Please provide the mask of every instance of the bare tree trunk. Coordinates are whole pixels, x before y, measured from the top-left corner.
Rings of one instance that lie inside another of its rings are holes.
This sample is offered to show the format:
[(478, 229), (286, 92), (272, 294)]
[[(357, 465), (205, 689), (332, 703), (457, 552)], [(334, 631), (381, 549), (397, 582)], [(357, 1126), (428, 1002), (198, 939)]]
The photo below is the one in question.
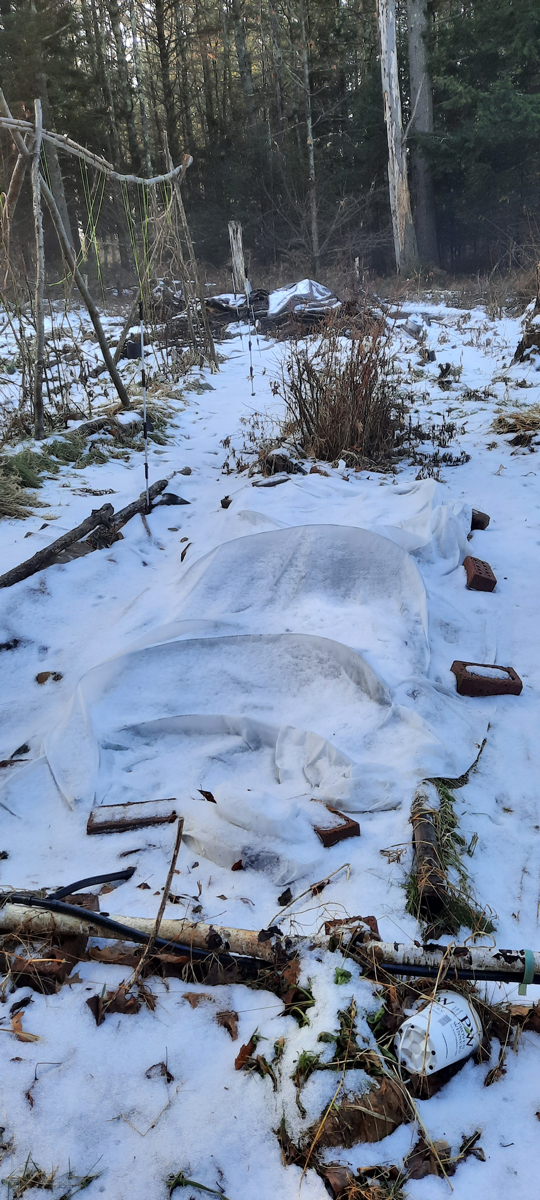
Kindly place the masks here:
[(96, 8), (96, 0), (90, 0), (92, 20), (94, 35), (96, 60), (98, 69), (98, 78), (106, 105), (107, 117), (108, 140), (110, 144), (110, 157), (117, 169), (121, 169), (122, 163), (122, 156), (112, 88), (109, 69), (105, 53), (101, 20)]
[[(408, 38), (410, 81), (411, 130), (424, 134), (433, 134), (433, 111), (432, 86), (428, 66), (426, 39), (428, 28), (426, 0), (408, 0)], [(421, 148), (416, 145), (411, 152), (413, 197), (415, 204), (415, 225), (419, 255), (423, 263), (439, 265), (439, 257), (433, 186), (430, 167)]]
[(144, 87), (136, 19), (135, 0), (130, 0), (130, 15), (133, 55), (137, 85), (137, 92), (141, 117), (141, 125), (143, 145), (144, 169), (148, 177), (152, 177), (153, 171), (150, 146), (148, 118)]
[[(52, 192), (62, 219), (63, 224), (71, 244), (75, 244), (66, 201), (62, 175), (56, 148), (50, 143), (45, 143), (44, 150), (46, 156)], [(54, 122), (52, 116), (45, 73), (41, 69), (37, 72), (36, 80), (38, 95), (41, 102), (43, 126), (49, 130), (54, 130)]]
[(170, 57), (165, 27), (165, 17), (164, 0), (155, 0), (155, 13), (156, 31), (161, 71), (161, 76), (165, 114), (167, 136), (173, 160), (177, 162), (179, 158), (179, 152), (174, 94), (171, 78)]
[(140, 155), (137, 134), (135, 125), (133, 99), (120, 19), (118, 0), (107, 0), (109, 16), (115, 42), (118, 72), (118, 81), (127, 128), (128, 142), (132, 169), (134, 173), (139, 173)]
[(31, 170), (36, 259), (35, 310), (36, 337), (35, 344), (34, 386), (34, 418), (36, 439), (41, 439), (44, 435), (44, 418), (42, 389), (43, 385), (45, 336), (44, 335), (44, 295), (45, 261), (40, 178), (40, 158), (42, 142), (42, 104), (38, 98), (35, 102), (35, 143), (33, 153)]
[(197, 3), (194, 7), (195, 13), (196, 29), (203, 74), (203, 84), (204, 106), (208, 137), (208, 144), (213, 146), (217, 122), (213, 107), (212, 88), (212, 82), (209, 69), (208, 58), (208, 45), (200, 22), (201, 12), (201, 4)]
[(384, 112), (388, 144), (388, 169), (389, 191), (397, 272), (406, 275), (418, 269), (418, 256), (415, 232), (412, 217), (407, 172), (406, 150), (403, 139), (402, 118), (397, 57), (395, 0), (377, 0), (377, 9), (380, 43), (380, 57)]
[(250, 56), (247, 48), (241, 0), (233, 0), (231, 5), (235, 36), (235, 41), (240, 77), (245, 102), (249, 128), (253, 130), (257, 125), (252, 74), (252, 66)]
[(183, 120), (184, 147), (188, 152), (194, 144), (194, 140), (189, 88), (190, 75), (186, 52), (186, 40), (185, 31), (181, 23), (178, 3), (175, 8), (176, 44), (180, 67), (181, 93), (181, 108)]
[(285, 131), (286, 121), (283, 80), (283, 56), (280, 41), (279, 23), (274, 0), (269, 0), (268, 7), (272, 49), (272, 64), (274, 88), (276, 101), (277, 121), (278, 126), (277, 131), (278, 142), (282, 139)]
[(308, 50), (304, 6), (304, 1), (300, 0), (299, 13), (301, 45), (301, 55), (307, 139), (308, 167), (308, 183), (311, 243), (314, 273), (318, 274), (320, 257), (319, 240), (317, 196), (317, 190), (313, 132), (309, 70)]

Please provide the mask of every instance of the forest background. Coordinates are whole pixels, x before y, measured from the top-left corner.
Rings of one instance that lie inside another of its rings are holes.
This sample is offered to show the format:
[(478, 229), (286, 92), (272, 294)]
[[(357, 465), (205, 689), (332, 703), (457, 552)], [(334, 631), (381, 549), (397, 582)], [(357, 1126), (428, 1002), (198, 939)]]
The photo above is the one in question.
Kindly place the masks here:
[[(199, 259), (226, 282), (230, 250), (226, 224), (232, 219), (242, 222), (249, 273), (255, 286), (309, 272), (321, 278), (389, 274), (396, 266), (388, 184), (389, 155), (381, 79), (381, 9), (383, 0), (303, 0), (17, 0), (0, 0), (0, 81), (14, 117), (34, 121), (34, 99), (41, 99), (44, 127), (67, 135), (109, 160), (119, 170), (150, 176), (167, 170), (165, 132), (174, 164), (188, 151), (194, 160), (183, 184), (184, 199)], [(434, 280), (440, 270), (457, 274), (527, 268), (540, 258), (540, 8), (535, 0), (396, 0), (392, 0), (401, 109), (399, 137), (411, 190), (419, 266)], [(64, 190), (61, 208), (75, 248), (88, 259), (89, 275), (101, 271), (121, 289), (134, 281), (131, 242), (144, 220), (145, 191), (135, 194), (72, 156), (60, 155)], [(32, 196), (26, 180), (11, 237), (24, 269), (32, 275)], [(6, 191), (17, 157), (9, 132), (0, 133), (0, 188)], [(44, 149), (52, 188), (58, 193), (56, 150), (50, 143)], [(60, 254), (46, 216), (47, 262)], [(99, 228), (99, 257), (90, 255), (88, 242)]]

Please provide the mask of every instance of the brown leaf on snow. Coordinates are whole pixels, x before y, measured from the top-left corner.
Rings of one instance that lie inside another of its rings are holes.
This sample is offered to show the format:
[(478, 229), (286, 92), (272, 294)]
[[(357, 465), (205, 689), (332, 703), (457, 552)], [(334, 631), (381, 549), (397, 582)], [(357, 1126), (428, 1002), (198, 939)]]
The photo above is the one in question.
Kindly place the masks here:
[(227, 1010), (216, 1013), (216, 1019), (218, 1024), (227, 1030), (233, 1040), (237, 1040), (238, 1036), (238, 1013), (233, 1010)]
[(408, 1178), (419, 1180), (431, 1175), (440, 1176), (448, 1173), (449, 1160), (451, 1156), (451, 1149), (448, 1143), (444, 1141), (440, 1141), (433, 1143), (427, 1143), (422, 1135), (418, 1140), (404, 1162)]
[(248, 1059), (252, 1056), (257, 1044), (257, 1039), (254, 1033), (247, 1044), (243, 1044), (235, 1060), (235, 1069), (240, 1070), (244, 1067)]
[(209, 791), (202, 789), (197, 789), (202, 797), (209, 802), (216, 804), (217, 803), (212, 793)]
[[(318, 1142), (319, 1148), (339, 1146), (349, 1148), (357, 1142), (377, 1142), (389, 1135), (401, 1124), (411, 1119), (412, 1111), (406, 1094), (400, 1086), (391, 1079), (383, 1078), (378, 1086), (364, 1093), (344, 1099), (341, 1104), (334, 1106), (328, 1115)], [(313, 1131), (315, 1133), (319, 1127), (317, 1123)]]
[(350, 1169), (344, 1166), (336, 1165), (328, 1165), (323, 1168), (324, 1180), (330, 1188), (335, 1200), (347, 1189), (351, 1189), (354, 1185), (355, 1179)]
[(11, 1027), (12, 1031), (20, 1042), (36, 1042), (42, 1039), (37, 1035), (24, 1031), (22, 1027), (22, 1012), (20, 1010), (11, 1017)]
[(186, 993), (181, 997), (189, 1003), (192, 1009), (196, 1009), (201, 1003), (206, 1002), (214, 1003), (214, 998), (205, 993)]
[(137, 1014), (141, 1007), (141, 1001), (133, 996), (126, 996), (125, 988), (120, 987), (115, 991), (108, 991), (105, 997), (98, 995), (89, 998), (86, 1002), (94, 1016), (98, 1026), (104, 1023), (106, 1015), (114, 1013), (119, 1013), (127, 1015)]

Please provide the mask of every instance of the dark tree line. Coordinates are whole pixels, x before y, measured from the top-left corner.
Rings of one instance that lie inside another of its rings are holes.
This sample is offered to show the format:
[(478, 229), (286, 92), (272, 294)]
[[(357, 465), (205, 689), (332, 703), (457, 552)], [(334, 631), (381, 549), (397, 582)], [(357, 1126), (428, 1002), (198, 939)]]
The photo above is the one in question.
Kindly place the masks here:
[[(0, 82), (15, 116), (32, 118), (34, 98), (42, 100), (44, 128), (55, 128), (108, 158), (117, 168), (147, 175), (166, 169), (165, 132), (174, 163), (188, 150), (195, 160), (184, 186), (188, 213), (200, 256), (218, 265), (228, 258), (227, 221), (241, 220), (246, 245), (261, 268), (285, 257), (318, 268), (340, 260), (381, 271), (394, 269), (392, 153), (411, 187), (414, 243), (401, 264), (405, 271), (419, 263), (459, 271), (513, 265), (537, 254), (540, 243), (540, 6), (533, 0), (269, 0), (0, 0)], [(87, 226), (89, 206), (100, 213), (101, 225), (129, 263), (130, 211), (134, 201), (109, 186), (101, 190), (92, 172), (61, 156), (64, 196), (56, 152), (48, 145), (46, 168), (75, 245)], [(393, 21), (397, 48), (396, 92), (384, 101), (385, 37)], [(0, 136), (0, 186), (5, 192), (16, 157), (8, 133)], [(29, 200), (20, 204), (19, 235), (22, 241)], [(393, 144), (385, 128), (385, 114), (395, 124)]]

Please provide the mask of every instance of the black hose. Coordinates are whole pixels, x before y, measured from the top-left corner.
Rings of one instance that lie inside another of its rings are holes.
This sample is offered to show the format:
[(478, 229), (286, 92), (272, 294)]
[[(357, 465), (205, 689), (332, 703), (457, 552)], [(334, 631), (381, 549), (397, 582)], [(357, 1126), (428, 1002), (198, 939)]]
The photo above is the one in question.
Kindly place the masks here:
[(136, 870), (136, 866), (130, 866), (120, 871), (89, 877), (77, 881), (61, 888), (51, 893), (48, 898), (51, 899), (59, 900), (65, 896), (75, 893), (85, 887), (97, 884), (119, 881), (126, 881), (130, 879)]
[[(53, 898), (40, 899), (32, 895), (14, 893), (3, 896), (4, 903), (19, 904), (30, 907), (35, 907), (56, 913), (72, 916), (96, 926), (100, 926), (127, 937), (131, 941), (146, 944), (151, 940), (151, 935), (122, 924), (102, 914), (85, 909), (78, 906), (64, 903)], [(213, 951), (202, 949), (156, 937), (153, 942), (156, 948), (174, 950), (181, 954), (185, 954), (195, 959), (207, 959)]]
[[(445, 982), (451, 982), (452, 978), (475, 981), (492, 981), (511, 984), (518, 984), (522, 981), (518, 974), (509, 975), (501, 970), (477, 970), (455, 969), (451, 966), (445, 976)], [(396, 975), (435, 978), (440, 974), (440, 964), (429, 966), (416, 966), (412, 964), (399, 964), (382, 962), (375, 964), (377, 968), (389, 974)], [(540, 984), (540, 974), (535, 974), (530, 984)], [(354, 959), (361, 965), (365, 967), (366, 963), (360, 963), (359, 959)]]

